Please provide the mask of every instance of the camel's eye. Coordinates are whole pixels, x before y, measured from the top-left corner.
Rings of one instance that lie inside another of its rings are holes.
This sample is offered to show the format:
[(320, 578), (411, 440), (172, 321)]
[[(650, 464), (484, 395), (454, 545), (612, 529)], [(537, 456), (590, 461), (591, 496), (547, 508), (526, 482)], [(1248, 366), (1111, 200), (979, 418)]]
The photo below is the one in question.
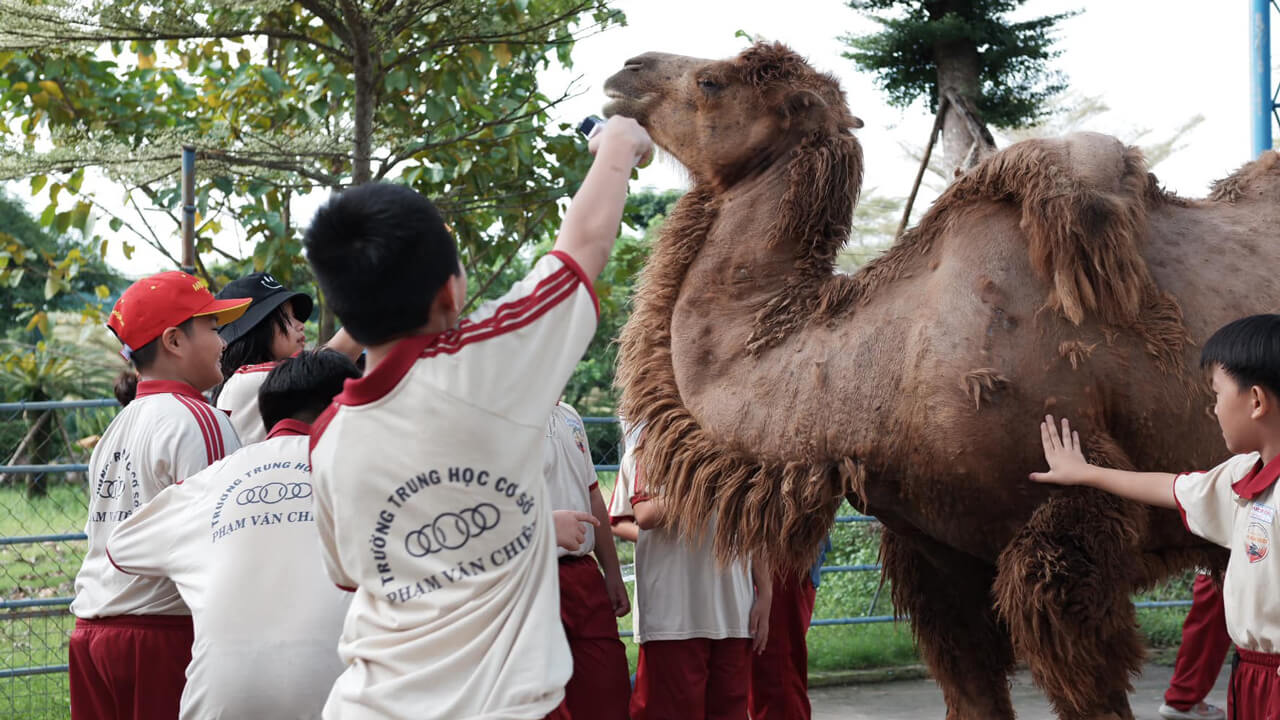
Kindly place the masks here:
[(696, 81), (698, 86), (705, 94), (712, 95), (717, 93), (722, 89), (722, 85), (713, 80), (706, 78), (701, 78)]

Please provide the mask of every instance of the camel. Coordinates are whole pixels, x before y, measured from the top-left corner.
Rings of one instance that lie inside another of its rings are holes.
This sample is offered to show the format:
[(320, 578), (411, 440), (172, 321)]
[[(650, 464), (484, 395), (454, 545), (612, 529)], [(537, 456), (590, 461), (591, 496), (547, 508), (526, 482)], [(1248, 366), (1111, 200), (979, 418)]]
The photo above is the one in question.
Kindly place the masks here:
[(835, 272), (836, 253), (847, 240), (862, 179), (859, 126), (837, 82), (781, 44), (757, 44), (722, 62), (650, 52), (631, 59), (606, 82), (606, 114), (632, 116), (691, 174), (692, 187), (671, 212), (637, 285), (631, 318), (621, 334), (618, 372), (623, 416), (648, 428), (637, 450), (654, 490), (670, 501), (669, 524), (694, 536), (715, 516), (714, 549), (720, 558), (765, 557), (781, 566), (806, 567), (833, 521), (841, 497), (883, 522), (881, 558), (898, 614), (908, 616), (923, 657), (943, 690), (950, 720), (1013, 718), (1007, 675), (1023, 659), (1062, 719), (1133, 718), (1126, 695), (1144, 657), (1130, 593), (1186, 568), (1221, 564), (1225, 555), (1185, 531), (1176, 512), (1148, 508), (1089, 489), (1048, 487), (1028, 481), (1028, 473), (1044, 467), (1037, 423), (1050, 411), (1077, 424), (1092, 460), (1116, 467), (1174, 471), (1210, 467), (1226, 458), (1197, 348), (1216, 328), (1239, 316), (1280, 310), (1280, 166), (1272, 151), (1216, 184), (1207, 199), (1183, 199), (1161, 189), (1138, 150), (1096, 133), (1025, 141), (995, 154), (957, 179), (890, 249), (852, 275)]

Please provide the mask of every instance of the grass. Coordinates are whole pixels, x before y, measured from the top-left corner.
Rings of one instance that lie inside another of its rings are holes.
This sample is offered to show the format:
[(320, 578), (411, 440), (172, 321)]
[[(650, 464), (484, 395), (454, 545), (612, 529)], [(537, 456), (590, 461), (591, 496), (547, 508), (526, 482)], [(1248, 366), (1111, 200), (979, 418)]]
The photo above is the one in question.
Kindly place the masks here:
[[(813, 627), (807, 636), (810, 672), (834, 671), (904, 666), (920, 662), (907, 622)], [(0, 546), (0, 600), (68, 596), (86, 544), (81, 540)], [(0, 611), (0, 669), (61, 665), (66, 663), (66, 640), (74, 621), (62, 607)], [(77, 533), (84, 528), (87, 497), (80, 483), (53, 483), (46, 497), (28, 499), (23, 488), (0, 488), (0, 537)], [(844, 572), (824, 574), (816, 603), (814, 618), (892, 615), (888, 586), (881, 590), (878, 572)], [(68, 718), (67, 678), (64, 672), (0, 680), (0, 717), (51, 720)], [(869, 523), (838, 524), (832, 531), (834, 549), (827, 558), (828, 565), (856, 565), (877, 563), (879, 526)], [(1139, 624), (1150, 646), (1161, 649), (1178, 645), (1185, 608), (1139, 610)], [(1166, 600), (1190, 597), (1190, 573), (1134, 598), (1140, 600)], [(615, 481), (614, 473), (599, 473), (600, 489), (607, 501)], [(619, 558), (624, 565), (634, 562), (634, 545), (618, 542)], [(639, 648), (628, 638), (623, 638), (633, 672)], [(619, 619), (619, 629), (631, 630), (632, 617)], [(856, 514), (846, 505), (840, 515)]]

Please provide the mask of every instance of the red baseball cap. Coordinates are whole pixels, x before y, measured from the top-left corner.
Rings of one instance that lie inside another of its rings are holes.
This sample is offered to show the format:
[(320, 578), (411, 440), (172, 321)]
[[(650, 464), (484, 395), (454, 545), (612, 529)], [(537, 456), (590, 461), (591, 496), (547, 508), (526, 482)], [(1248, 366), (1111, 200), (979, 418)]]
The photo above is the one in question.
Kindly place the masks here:
[(213, 316), (219, 325), (231, 322), (244, 313), (252, 300), (248, 298), (216, 299), (203, 280), (182, 271), (167, 271), (138, 280), (128, 287), (115, 304), (107, 324), (124, 346), (122, 353), (128, 360), (133, 351), (155, 340), (169, 327), (175, 327), (193, 317)]

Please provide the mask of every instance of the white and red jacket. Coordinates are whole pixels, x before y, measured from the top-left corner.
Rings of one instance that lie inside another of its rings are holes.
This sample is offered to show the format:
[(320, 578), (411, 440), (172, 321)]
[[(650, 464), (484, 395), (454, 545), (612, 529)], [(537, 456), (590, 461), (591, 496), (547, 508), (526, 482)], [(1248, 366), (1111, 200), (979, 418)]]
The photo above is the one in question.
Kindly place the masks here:
[(569, 256), (553, 251), (503, 298), (487, 304), (452, 331), (403, 339), (364, 377), (350, 382), (314, 427), (311, 454), (317, 526), (330, 578), (355, 592), (338, 651), (349, 666), (333, 687), (323, 716), (329, 720), (359, 718), (541, 719), (560, 705), (573, 666), (560, 618), (557, 558), (549, 495), (543, 473), (548, 414), (594, 334), (598, 311), (589, 279)]
[(190, 613), (172, 582), (166, 579), (134, 576), (120, 572), (112, 563), (107, 552), (107, 540), (113, 530), (168, 486), (179, 483), (239, 448), (240, 443), (226, 415), (209, 405), (196, 389), (179, 381), (139, 381), (136, 398), (113, 420), (94, 449), (89, 464), (89, 509), (85, 531), (88, 536), (88, 551), (75, 580), (75, 598), (70, 608), (74, 615), (83, 619), (129, 615), (185, 615)]
[(314, 523), (313, 496), (308, 463), (308, 425), (294, 420), (282, 420), (264, 441), (246, 446), (179, 485), (170, 486), (117, 528), (107, 544), (110, 555), (121, 571), (171, 579), (190, 608), (194, 627), (194, 643), (181, 703), (180, 720), (215, 718), (318, 718), (333, 682), (343, 670), (336, 647), (351, 595), (334, 587), (323, 571)]
[[(567, 510), (591, 513), (591, 492), (597, 488), (597, 480), (583, 421), (575, 409), (566, 403), (561, 402), (556, 405), (547, 421), (546, 452), (543, 463), (543, 473), (546, 478), (552, 510)], [(570, 555), (581, 557), (591, 553), (595, 546), (595, 528), (585, 524), (586, 538), (577, 550), (573, 551), (557, 546), (558, 558)]]
[(269, 373), (276, 366), (274, 361), (241, 367), (225, 381), (215, 403), (217, 408), (229, 414), (231, 422), (243, 446), (263, 441), (267, 435), (259, 409), (258, 394), (260, 388)]

